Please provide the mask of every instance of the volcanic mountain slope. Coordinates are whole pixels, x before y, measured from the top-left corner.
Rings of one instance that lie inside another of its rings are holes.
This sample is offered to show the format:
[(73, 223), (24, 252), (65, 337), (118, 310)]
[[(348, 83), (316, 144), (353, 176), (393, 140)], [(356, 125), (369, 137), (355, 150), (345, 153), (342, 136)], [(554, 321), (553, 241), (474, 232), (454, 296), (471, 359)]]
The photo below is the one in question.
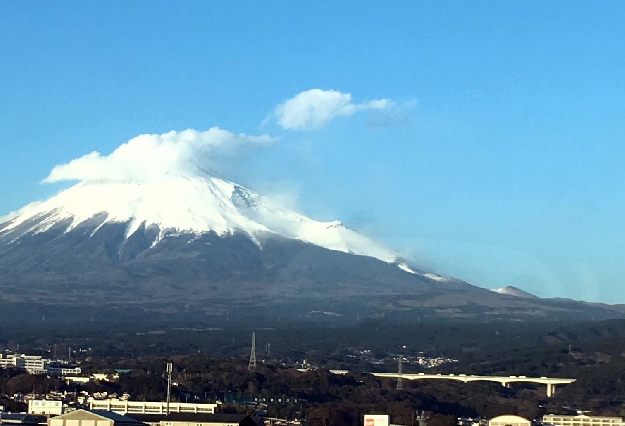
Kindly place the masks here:
[(392, 251), (345, 227), (339, 222), (318, 222), (299, 214), (232, 182), (204, 174), (191, 176), (172, 176), (153, 182), (82, 182), (43, 203), (26, 206), (18, 216), (0, 225), (0, 290), (3, 301), (83, 305), (141, 305), (148, 308), (165, 304), (176, 309), (201, 309), (232, 304), (265, 305), (285, 303), (313, 308), (342, 301), (375, 316), (381, 313), (425, 310), (433, 315), (451, 316), (500, 315), (540, 316), (583, 311), (585, 316), (607, 317), (620, 316), (619, 311), (607, 306), (591, 306), (572, 302), (532, 300), (502, 295), (453, 279), (425, 273), (409, 266)]
[[(296, 275), (313, 268), (316, 259), (328, 257), (310, 273), (318, 278), (308, 277), (306, 281), (336, 282), (339, 277), (323, 276), (322, 270), (330, 268), (370, 283), (373, 293), (395, 293), (401, 282), (409, 292), (412, 282), (427, 287), (442, 281), (453, 282), (452, 287), (464, 284), (438, 276), (414, 271), (390, 250), (345, 227), (339, 222), (319, 222), (277, 205), (272, 201), (231, 182), (213, 177), (185, 177), (179, 176), (155, 183), (81, 183), (43, 203), (23, 209), (22, 214), (0, 226), (1, 264), (10, 275), (10, 269), (24, 273), (19, 266), (28, 266), (31, 272), (25, 274), (25, 279), (43, 268), (46, 282), (68, 283), (68, 275), (91, 276), (83, 285), (113, 285), (118, 275), (131, 274), (138, 277), (159, 276), (159, 271), (174, 269), (177, 276), (167, 280), (175, 289), (182, 280), (187, 287), (198, 281), (209, 282), (233, 281), (219, 287), (219, 293), (243, 296), (236, 289), (244, 282), (269, 280), (276, 285), (289, 286), (284, 280), (294, 284), (305, 278), (288, 275), (290, 270)], [(370, 268), (383, 269), (389, 277), (373, 285)], [(113, 276), (102, 274), (102, 268), (114, 271)], [(304, 287), (302, 291), (315, 292), (316, 288)]]
[(527, 298), (534, 298), (538, 297), (536, 296), (535, 295), (520, 289), (518, 287), (512, 286), (501, 287), (503, 288), (494, 289), (493, 291), (500, 294), (505, 294), (518, 297)]

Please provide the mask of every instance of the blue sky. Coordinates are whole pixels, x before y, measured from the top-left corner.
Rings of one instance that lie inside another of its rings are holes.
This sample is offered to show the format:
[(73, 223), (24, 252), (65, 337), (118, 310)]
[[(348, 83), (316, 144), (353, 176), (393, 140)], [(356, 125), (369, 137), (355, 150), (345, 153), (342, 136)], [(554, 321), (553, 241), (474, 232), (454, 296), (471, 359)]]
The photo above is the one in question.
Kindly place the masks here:
[[(260, 192), (285, 194), (303, 212), (319, 220), (341, 219), (345, 224), (414, 257), (426, 268), (490, 288), (512, 284), (543, 296), (625, 303), (625, 227), (622, 223), (625, 206), (625, 13), (622, 2), (531, 1), (419, 2), (215, 2), (195, 1), (4, 2), (0, 9), (0, 216), (58, 191), (69, 183), (40, 184), (53, 167), (97, 150), (105, 156), (138, 134), (219, 127), (233, 132), (277, 137), (278, 141), (267, 148), (244, 152), (228, 165), (225, 175)], [(312, 128), (284, 128), (272, 113), (277, 106), (312, 88), (351, 94), (351, 106), (387, 98), (392, 108), (372, 108), (338, 116)]]

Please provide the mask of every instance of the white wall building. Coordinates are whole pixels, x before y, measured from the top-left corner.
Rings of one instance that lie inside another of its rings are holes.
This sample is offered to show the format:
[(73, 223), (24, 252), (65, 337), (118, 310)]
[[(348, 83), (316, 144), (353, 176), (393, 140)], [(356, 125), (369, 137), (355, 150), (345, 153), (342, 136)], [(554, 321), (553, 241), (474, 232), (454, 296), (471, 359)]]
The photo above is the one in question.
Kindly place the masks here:
[[(156, 402), (126, 401), (117, 399), (97, 400), (89, 400), (89, 409), (93, 410), (112, 411), (116, 413), (124, 415), (129, 413), (136, 414), (167, 414), (167, 402)], [(205, 404), (187, 403), (169, 402), (169, 413), (197, 413), (214, 414), (217, 404)]]
[(72, 377), (65, 377), (64, 379), (67, 384), (83, 384), (88, 383), (92, 381), (92, 378), (90, 377), (70, 376)]
[(29, 355), (22, 355), (20, 356), (22, 365), (19, 367), (23, 368), (29, 372), (36, 374), (39, 374), (45, 372), (46, 362), (41, 356)]
[(550, 414), (543, 416), (543, 425), (562, 426), (625, 426), (622, 417), (609, 417), (595, 416), (575, 415), (577, 416), (563, 415)]
[(0, 367), (2, 368), (6, 368), (17, 367), (17, 358), (13, 355), (5, 355), (0, 353)]
[(57, 374), (64, 376), (67, 375), (76, 375), (81, 374), (82, 371), (80, 367), (71, 366), (67, 365), (49, 364), (45, 368), (48, 373)]
[(82, 410), (77, 410), (75, 411), (58, 416), (49, 418), (48, 421), (48, 426), (143, 426), (143, 423), (134, 419), (125, 417), (112, 412), (101, 412), (95, 413)]
[(13, 354), (0, 354), (0, 368), (16, 368), (23, 369), (32, 374), (37, 374), (50, 373), (64, 375), (80, 374), (81, 370), (80, 367), (71, 366), (61, 362), (49, 360), (37, 355)]
[(489, 420), (488, 425), (491, 426), (531, 426), (531, 421), (522, 417), (514, 415), (502, 415), (493, 418)]
[(62, 401), (46, 400), (38, 400), (34, 399), (28, 401), (28, 414), (41, 415), (59, 415), (63, 414), (63, 405)]
[(45, 360), (41, 356), (20, 354), (10, 354), (6, 355), (0, 355), (0, 367), (5, 368), (19, 368), (27, 370), (29, 373), (36, 374), (45, 373)]
[(363, 420), (364, 422), (364, 426), (390, 426), (390, 415), (370, 414), (366, 414)]
[(115, 381), (119, 380), (119, 374), (117, 373), (112, 374), (104, 373), (95, 373), (91, 376), (94, 380), (99, 381)]

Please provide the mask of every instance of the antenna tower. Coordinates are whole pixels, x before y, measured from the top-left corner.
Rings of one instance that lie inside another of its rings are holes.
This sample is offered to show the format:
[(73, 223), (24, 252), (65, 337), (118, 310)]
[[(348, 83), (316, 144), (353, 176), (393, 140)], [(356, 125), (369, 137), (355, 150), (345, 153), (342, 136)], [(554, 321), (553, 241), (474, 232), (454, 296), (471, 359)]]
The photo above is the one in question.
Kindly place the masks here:
[(252, 344), (250, 358), (248, 368), (248, 370), (255, 370), (256, 368), (256, 343), (255, 332), (253, 332), (252, 337)]
[(403, 388), (403, 379), (402, 375), (403, 371), (403, 355), (399, 355), (398, 368), (398, 374), (397, 385), (396, 389), (398, 390), (402, 390)]
[(166, 370), (167, 376), (167, 399), (166, 414), (169, 415), (170, 413), (171, 390), (171, 388), (172, 380), (171, 380), (173, 368), (173, 363), (168, 361)]

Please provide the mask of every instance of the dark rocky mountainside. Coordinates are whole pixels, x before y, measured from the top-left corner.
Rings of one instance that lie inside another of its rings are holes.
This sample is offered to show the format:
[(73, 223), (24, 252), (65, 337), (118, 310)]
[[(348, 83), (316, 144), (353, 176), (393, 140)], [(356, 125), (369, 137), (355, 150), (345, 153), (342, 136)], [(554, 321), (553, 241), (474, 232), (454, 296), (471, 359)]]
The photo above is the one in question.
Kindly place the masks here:
[(603, 319), (623, 316), (622, 307), (575, 302), (568, 300), (528, 299), (492, 292), (455, 279), (439, 280), (407, 272), (394, 265), (369, 257), (329, 250), (309, 243), (268, 234), (256, 242), (243, 232), (221, 237), (213, 232), (202, 234), (170, 234), (157, 244), (152, 243), (160, 231), (157, 227), (142, 227), (126, 239), (127, 223), (105, 223), (95, 217), (66, 233), (67, 224), (58, 223), (44, 232), (24, 234), (21, 228), (0, 234), (0, 290), (3, 303), (28, 303), (40, 305), (88, 306), (100, 308), (131, 306), (158, 312), (198, 311), (208, 315), (220, 315), (243, 307), (264, 310), (265, 315), (309, 316), (310, 311), (340, 317), (379, 317), (413, 319), (425, 317), (470, 318), (564, 319), (569, 318)]

